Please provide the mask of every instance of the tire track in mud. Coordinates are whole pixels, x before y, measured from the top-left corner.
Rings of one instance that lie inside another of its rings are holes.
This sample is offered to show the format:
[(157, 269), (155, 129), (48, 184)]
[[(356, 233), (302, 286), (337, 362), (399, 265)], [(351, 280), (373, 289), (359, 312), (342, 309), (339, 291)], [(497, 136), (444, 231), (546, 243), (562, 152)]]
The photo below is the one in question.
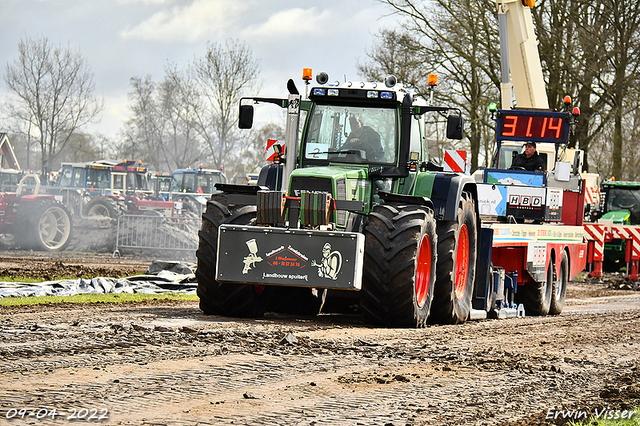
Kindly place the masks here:
[[(575, 407), (605, 403), (600, 391), (613, 383), (618, 394), (633, 394), (640, 384), (636, 361), (640, 340), (640, 310), (598, 314), (572, 314), (555, 317), (476, 322), (453, 326), (436, 326), (421, 330), (371, 329), (350, 318), (314, 319), (270, 318), (252, 321), (239, 321), (201, 316), (195, 308), (140, 307), (79, 309), (0, 315), (0, 370), (4, 383), (0, 385), (1, 410), (13, 407), (108, 408), (111, 416), (107, 424), (165, 424), (169, 425), (226, 424), (286, 425), (297, 424), (367, 425), (394, 424), (500, 424), (513, 419), (525, 419), (556, 406)], [(627, 382), (615, 380), (625, 374), (629, 376)], [(0, 410), (0, 425), (6, 412)]]

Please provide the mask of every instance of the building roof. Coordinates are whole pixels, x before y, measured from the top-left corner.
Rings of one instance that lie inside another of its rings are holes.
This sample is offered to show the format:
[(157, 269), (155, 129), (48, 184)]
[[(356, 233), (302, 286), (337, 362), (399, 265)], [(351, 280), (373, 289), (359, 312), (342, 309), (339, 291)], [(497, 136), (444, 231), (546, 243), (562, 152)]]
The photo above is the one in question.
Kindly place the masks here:
[(5, 133), (0, 133), (0, 167), (3, 169), (20, 169), (18, 161), (16, 157), (13, 149), (9, 141), (8, 135)]

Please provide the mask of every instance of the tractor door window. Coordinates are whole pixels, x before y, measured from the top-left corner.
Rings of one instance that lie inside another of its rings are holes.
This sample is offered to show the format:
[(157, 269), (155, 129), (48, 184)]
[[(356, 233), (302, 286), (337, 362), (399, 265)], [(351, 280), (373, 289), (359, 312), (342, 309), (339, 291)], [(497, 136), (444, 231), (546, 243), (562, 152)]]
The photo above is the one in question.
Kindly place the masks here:
[(126, 189), (125, 188), (125, 175), (119, 174), (115, 174), (114, 172), (113, 176), (113, 180), (114, 184), (113, 185), (113, 189), (122, 190)]
[(502, 145), (499, 152), (498, 162), (497, 169), (508, 169), (511, 167), (513, 160), (521, 151), (521, 147), (515, 146), (508, 146)]
[(96, 170), (96, 178), (97, 186), (95, 187), (102, 189), (109, 188), (110, 185), (108, 172), (105, 168), (100, 170)]
[(185, 176), (181, 173), (176, 173), (172, 175), (170, 186), (170, 192), (182, 192), (182, 186), (183, 176)]
[(195, 193), (196, 191), (196, 175), (194, 174), (186, 174), (184, 177), (184, 192), (191, 193)]
[(389, 164), (395, 162), (397, 141), (397, 111), (393, 108), (342, 106), (316, 104), (313, 109), (309, 118), (309, 125), (306, 132), (304, 150), (306, 159), (328, 160), (338, 162), (373, 163)]
[(138, 182), (136, 174), (130, 171), (127, 175), (127, 189), (130, 190), (140, 189), (139, 185), (138, 187)]
[(209, 194), (211, 193), (213, 188), (212, 177), (211, 175), (199, 175), (198, 178), (198, 185), (195, 192)]
[(419, 161), (425, 161), (429, 158), (426, 152), (426, 143), (423, 143), (420, 129), (421, 125), (421, 121), (418, 116), (411, 120), (411, 133), (410, 152), (418, 152), (420, 155)]
[(84, 187), (84, 169), (76, 169), (74, 170), (73, 171), (72, 182), (71, 186), (74, 187)]
[(87, 174), (86, 187), (89, 188), (93, 188), (97, 186), (96, 171), (95, 169), (87, 169)]
[(58, 186), (63, 187), (71, 187), (72, 181), (73, 168), (71, 167), (63, 167), (61, 172), (59, 176), (58, 185)]

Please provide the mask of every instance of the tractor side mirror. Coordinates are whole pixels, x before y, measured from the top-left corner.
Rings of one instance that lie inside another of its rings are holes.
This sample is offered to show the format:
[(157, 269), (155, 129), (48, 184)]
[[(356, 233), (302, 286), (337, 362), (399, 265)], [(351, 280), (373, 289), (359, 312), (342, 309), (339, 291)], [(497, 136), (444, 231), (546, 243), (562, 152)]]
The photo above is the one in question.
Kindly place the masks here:
[(447, 124), (446, 135), (448, 139), (462, 140), (463, 134), (464, 120), (461, 114), (452, 114), (447, 117)]
[(252, 128), (253, 120), (254, 110), (252, 105), (240, 105), (238, 126), (242, 129), (248, 129)]

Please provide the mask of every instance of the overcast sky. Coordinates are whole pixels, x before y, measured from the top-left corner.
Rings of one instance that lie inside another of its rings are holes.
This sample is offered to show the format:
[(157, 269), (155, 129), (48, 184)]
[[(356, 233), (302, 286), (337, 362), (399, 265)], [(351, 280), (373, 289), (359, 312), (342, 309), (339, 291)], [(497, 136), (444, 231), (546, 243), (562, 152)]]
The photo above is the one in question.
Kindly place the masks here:
[[(313, 68), (314, 75), (320, 71), (328, 72), (331, 80), (357, 79), (356, 62), (366, 60), (365, 50), (371, 48), (379, 28), (393, 26), (396, 18), (386, 16), (389, 10), (374, 0), (326, 0), (322, 2), (311, 2), (287, 0), (0, 0), (0, 62), (4, 76), (7, 63), (17, 59), (17, 46), (20, 39), (46, 37), (54, 44), (69, 45), (87, 60), (94, 74), (97, 95), (104, 97), (105, 104), (100, 123), (95, 130), (114, 139), (128, 113), (127, 95), (130, 77), (150, 74), (155, 82), (164, 77), (163, 67), (169, 61), (182, 68), (195, 57), (204, 56), (207, 41), (223, 42), (228, 38), (244, 40), (260, 60), (263, 86), (260, 96), (286, 96), (286, 80), (293, 78), (301, 89), (302, 67)], [(6, 85), (2, 79), (0, 94), (7, 95)]]

